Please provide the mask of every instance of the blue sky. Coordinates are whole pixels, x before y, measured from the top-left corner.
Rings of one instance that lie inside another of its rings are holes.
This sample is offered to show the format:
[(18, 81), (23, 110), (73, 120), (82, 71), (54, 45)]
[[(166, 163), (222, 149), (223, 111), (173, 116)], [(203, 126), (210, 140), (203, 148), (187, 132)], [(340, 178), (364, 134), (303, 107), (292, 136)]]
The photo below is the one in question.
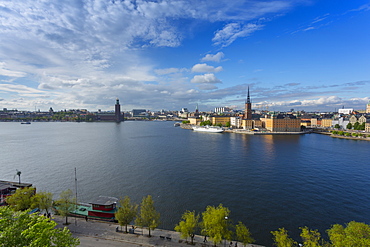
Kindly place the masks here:
[(39, 0), (0, 0), (0, 108), (47, 111), (51, 106), (55, 110), (71, 109), (114, 110), (115, 98), (119, 98), (123, 111), (141, 107), (150, 110), (179, 110), (184, 107), (194, 111), (197, 103), (201, 111), (211, 110), (215, 107), (227, 106), (236, 109), (243, 109), (248, 85), (254, 109), (265, 109), (283, 111), (290, 109), (312, 111), (333, 111), (340, 108), (364, 109), (370, 98), (370, 1), (296, 0), (257, 1), (253, 0), (167, 0), (138, 1), (132, 0), (67, 0), (61, 1)]

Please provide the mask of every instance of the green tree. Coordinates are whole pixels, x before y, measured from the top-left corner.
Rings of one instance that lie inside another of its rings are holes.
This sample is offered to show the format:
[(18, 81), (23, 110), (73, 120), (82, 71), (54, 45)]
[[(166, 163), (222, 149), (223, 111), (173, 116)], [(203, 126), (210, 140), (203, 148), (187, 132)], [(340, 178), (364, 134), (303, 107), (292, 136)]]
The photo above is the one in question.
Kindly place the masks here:
[(42, 216), (19, 211), (15, 212), (6, 207), (0, 207), (0, 246), (11, 246), (16, 247), (27, 246), (34, 247), (43, 246), (47, 247), (56, 246), (58, 247), (75, 246), (79, 245), (79, 239), (73, 238), (71, 232), (66, 228), (61, 229), (54, 227), (58, 224)]
[(35, 188), (31, 187), (26, 188), (18, 189), (17, 189), (15, 193), (9, 197), (8, 197), (6, 201), (15, 211), (26, 210), (31, 208), (32, 202), (32, 198), (35, 194)]
[(182, 220), (180, 221), (178, 225), (175, 226), (175, 231), (180, 232), (181, 236), (181, 237), (187, 239), (189, 236), (191, 239), (191, 244), (193, 244), (194, 236), (195, 238), (195, 233), (199, 225), (199, 220), (200, 216), (198, 215), (196, 215), (195, 211), (186, 211), (182, 216)]
[(238, 241), (242, 242), (245, 247), (246, 245), (254, 242), (255, 241), (251, 236), (251, 234), (248, 228), (241, 222), (239, 222), (236, 226), (236, 236)]
[(75, 205), (75, 200), (73, 197), (73, 192), (69, 189), (65, 191), (61, 191), (60, 196), (56, 203), (57, 209), (60, 215), (64, 217), (65, 217), (66, 221), (65, 224), (68, 225), (68, 216), (69, 214), (73, 209)]
[(352, 129), (352, 124), (350, 123), (348, 123), (346, 127), (348, 129)]
[(357, 247), (366, 247), (370, 246), (370, 226), (364, 223), (352, 221), (344, 227), (338, 224), (333, 225), (327, 232), (330, 240), (333, 246), (334, 247), (346, 247), (350, 246)]
[(207, 120), (202, 122), (201, 121), (200, 126), (204, 126), (208, 125), (211, 126), (212, 124), (210, 120)]
[(148, 196), (143, 198), (141, 203), (140, 206), (140, 211), (137, 218), (136, 219), (136, 223), (144, 228), (145, 227), (147, 227), (149, 231), (149, 237), (151, 237), (151, 230), (153, 230), (159, 225), (160, 221), (160, 215), (156, 210), (154, 206), (154, 203), (150, 194)]
[(49, 213), (49, 211), (52, 207), (53, 201), (53, 194), (49, 192), (39, 192), (33, 196), (32, 199), (32, 207), (34, 208), (38, 208), (41, 210), (46, 210), (47, 213)]
[(311, 230), (307, 227), (300, 227), (301, 231), (302, 231), (300, 235), (303, 241), (303, 245), (309, 247), (321, 247), (325, 245), (324, 241), (321, 237), (321, 234), (316, 230)]
[(296, 243), (293, 239), (289, 238), (287, 230), (284, 229), (284, 228), (280, 228), (276, 231), (272, 231), (273, 238), (274, 244), (278, 247), (292, 247), (297, 245), (297, 241)]
[(343, 136), (344, 135), (344, 131), (339, 131), (338, 134)]
[(229, 127), (228, 128), (231, 126), (230, 122), (226, 122), (225, 127)]
[(206, 210), (202, 214), (202, 233), (210, 237), (210, 238), (214, 243), (216, 245), (222, 241), (222, 239), (226, 239), (231, 240), (231, 232), (229, 229), (229, 225), (228, 218), (230, 211), (227, 207), (223, 207), (221, 203), (217, 208), (213, 206), (207, 206)]
[(340, 125), (339, 124), (335, 124), (334, 128), (339, 129), (340, 127)]
[(356, 122), (353, 126), (354, 130), (359, 130), (360, 125), (359, 122)]
[(139, 205), (135, 205), (131, 204), (130, 198), (127, 196), (125, 196), (123, 200), (122, 198), (120, 201), (120, 206), (115, 214), (115, 216), (121, 226), (125, 225), (125, 231), (127, 234), (127, 225), (131, 223), (135, 218), (137, 214), (138, 206)]

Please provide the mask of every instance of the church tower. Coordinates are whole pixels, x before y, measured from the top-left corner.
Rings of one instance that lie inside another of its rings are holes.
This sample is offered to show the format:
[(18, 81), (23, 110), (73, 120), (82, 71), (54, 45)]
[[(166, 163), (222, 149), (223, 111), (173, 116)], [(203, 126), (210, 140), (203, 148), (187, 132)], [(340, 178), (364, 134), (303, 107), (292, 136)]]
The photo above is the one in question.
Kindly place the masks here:
[(123, 115), (121, 113), (119, 101), (118, 97), (116, 100), (115, 109), (115, 118), (116, 122), (120, 122), (123, 121)]
[(367, 105), (366, 109), (366, 113), (370, 113), (370, 100), (369, 103)]
[(251, 120), (252, 118), (252, 114), (251, 103), (250, 98), (249, 87), (248, 85), (247, 101), (246, 99), (245, 106), (244, 119)]

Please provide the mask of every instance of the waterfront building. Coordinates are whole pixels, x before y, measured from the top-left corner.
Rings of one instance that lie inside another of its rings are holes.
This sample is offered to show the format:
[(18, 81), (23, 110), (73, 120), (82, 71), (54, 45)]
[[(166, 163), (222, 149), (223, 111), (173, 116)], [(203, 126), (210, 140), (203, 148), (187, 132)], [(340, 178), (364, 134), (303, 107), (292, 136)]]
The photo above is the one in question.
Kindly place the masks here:
[(228, 116), (225, 117), (221, 116), (215, 116), (211, 117), (211, 124), (214, 126), (220, 124), (225, 125), (229, 122), (230, 124), (230, 117)]
[(119, 101), (118, 97), (116, 100), (115, 109), (115, 120), (116, 122), (120, 122), (123, 121), (123, 115), (121, 113)]
[(316, 118), (311, 118), (311, 126), (314, 127), (321, 127), (321, 125), (322, 119), (320, 118), (314, 117)]
[(268, 130), (272, 132), (300, 132), (301, 130), (301, 119), (291, 114), (273, 114), (269, 116), (265, 114), (265, 118), (260, 118), (262, 119), (260, 120), (264, 122), (264, 127)]
[(202, 120), (200, 117), (190, 117), (189, 116), (188, 121), (190, 121), (190, 124), (193, 125), (199, 125)]
[(321, 121), (321, 127), (325, 128), (329, 128), (333, 126), (333, 119), (331, 118), (323, 118)]
[(242, 118), (238, 116), (234, 116), (236, 117), (230, 117), (230, 126), (237, 128), (243, 127), (242, 126)]
[(370, 100), (366, 107), (366, 113), (370, 113)]
[(254, 121), (251, 119), (242, 119), (242, 128), (246, 130), (250, 130), (254, 128)]

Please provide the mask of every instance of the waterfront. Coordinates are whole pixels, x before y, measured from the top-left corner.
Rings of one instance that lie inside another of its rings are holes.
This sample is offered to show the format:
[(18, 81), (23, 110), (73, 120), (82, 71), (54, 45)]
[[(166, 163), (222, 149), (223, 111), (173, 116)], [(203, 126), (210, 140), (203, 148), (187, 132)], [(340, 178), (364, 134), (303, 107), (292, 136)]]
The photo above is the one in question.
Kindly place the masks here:
[(299, 233), (298, 227), (305, 226), (323, 231), (335, 223), (346, 223), (353, 220), (369, 223), (370, 211), (369, 206), (370, 171), (368, 157), (370, 144), (366, 142), (333, 138), (327, 136), (314, 134), (298, 136), (258, 136), (228, 133), (220, 134), (200, 133), (173, 127), (173, 122), (125, 122), (120, 124), (110, 123), (33, 123), (29, 125), (22, 125), (18, 123), (0, 123), (1, 167), (0, 180), (13, 180), (17, 169), (22, 172), (21, 179), (25, 182), (33, 183), (39, 191), (50, 191), (57, 196), (60, 192), (69, 188), (74, 190), (74, 168), (77, 167), (79, 201), (88, 202), (98, 195), (121, 197), (128, 195), (135, 202), (139, 203), (142, 197), (151, 194), (160, 213), (162, 222), (159, 228), (172, 229), (185, 210), (204, 211), (206, 206), (222, 204), (231, 210), (231, 219), (245, 223), (250, 229), (257, 243), (271, 245), (271, 231), (283, 226), (295, 236)]

